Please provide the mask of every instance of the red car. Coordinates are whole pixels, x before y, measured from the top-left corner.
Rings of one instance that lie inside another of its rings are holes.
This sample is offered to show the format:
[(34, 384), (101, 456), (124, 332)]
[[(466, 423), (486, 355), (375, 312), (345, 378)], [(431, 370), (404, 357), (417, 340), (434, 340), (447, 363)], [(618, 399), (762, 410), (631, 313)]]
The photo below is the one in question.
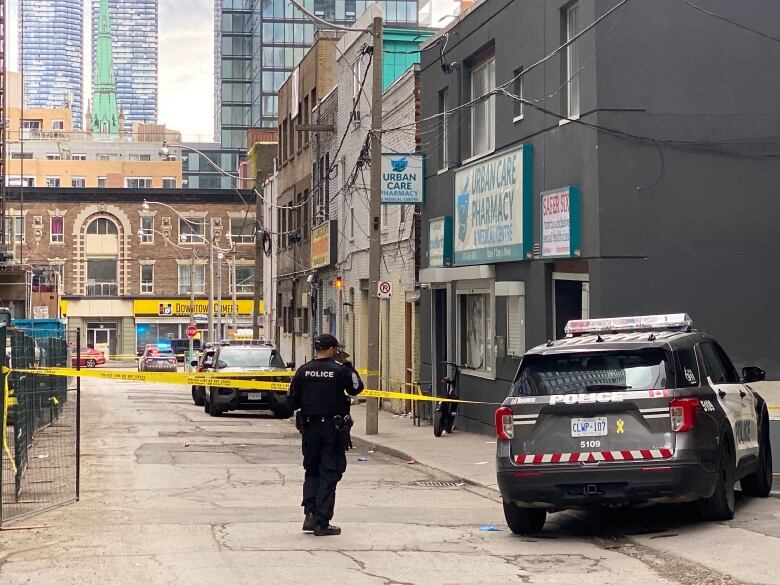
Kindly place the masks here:
[(91, 348), (85, 347), (80, 349), (80, 361), (77, 357), (75, 350), (73, 350), (72, 359), (72, 366), (75, 367), (79, 360), (80, 362), (81, 367), (93, 368), (106, 363), (105, 357), (103, 352)]

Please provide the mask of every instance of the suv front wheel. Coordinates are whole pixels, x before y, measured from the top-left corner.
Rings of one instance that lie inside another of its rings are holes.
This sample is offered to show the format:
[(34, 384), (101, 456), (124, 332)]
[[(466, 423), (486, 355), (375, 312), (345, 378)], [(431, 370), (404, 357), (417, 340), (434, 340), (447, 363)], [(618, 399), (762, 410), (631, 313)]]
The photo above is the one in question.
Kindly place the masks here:
[(514, 534), (525, 535), (529, 535), (541, 532), (546, 520), (547, 510), (543, 508), (526, 508), (517, 506), (509, 502), (504, 501), (503, 504), (504, 513), (507, 524)]
[(762, 410), (758, 430), (759, 447), (758, 464), (755, 472), (745, 477), (741, 481), (741, 487), (743, 494), (755, 497), (768, 497), (771, 491), (773, 474), (771, 445), (769, 431), (769, 423), (768, 411), (765, 406)]

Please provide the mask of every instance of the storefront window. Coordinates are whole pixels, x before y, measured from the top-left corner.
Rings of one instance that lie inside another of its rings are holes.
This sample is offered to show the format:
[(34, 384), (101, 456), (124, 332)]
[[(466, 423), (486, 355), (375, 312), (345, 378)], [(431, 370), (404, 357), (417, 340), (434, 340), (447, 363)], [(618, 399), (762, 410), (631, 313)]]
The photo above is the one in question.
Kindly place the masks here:
[(488, 372), (493, 371), (492, 333), (493, 329), (491, 303), (491, 297), (489, 293), (471, 293), (467, 294), (459, 294), (459, 303), (460, 311), (459, 318), (460, 340), (459, 348), (460, 362), (467, 364), (469, 368), (479, 371)]

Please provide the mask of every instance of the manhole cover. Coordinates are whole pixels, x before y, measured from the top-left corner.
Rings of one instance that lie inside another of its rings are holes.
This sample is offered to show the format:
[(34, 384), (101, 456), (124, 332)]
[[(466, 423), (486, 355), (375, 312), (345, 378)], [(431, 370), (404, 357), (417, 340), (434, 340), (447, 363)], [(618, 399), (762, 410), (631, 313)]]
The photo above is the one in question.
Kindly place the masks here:
[(444, 488), (457, 487), (461, 487), (465, 485), (463, 482), (449, 481), (417, 481), (413, 484), (420, 487)]

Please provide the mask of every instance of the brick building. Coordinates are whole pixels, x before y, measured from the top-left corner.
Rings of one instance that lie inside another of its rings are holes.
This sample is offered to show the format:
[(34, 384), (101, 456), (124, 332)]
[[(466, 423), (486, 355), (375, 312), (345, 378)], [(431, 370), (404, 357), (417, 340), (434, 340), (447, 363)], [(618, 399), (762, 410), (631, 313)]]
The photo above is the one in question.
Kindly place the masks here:
[[(253, 191), (114, 189), (73, 189), (25, 188), (23, 201), (18, 187), (7, 190), (6, 221), (6, 241), (20, 263), (32, 266), (37, 282), (53, 285), (60, 299), (58, 310), (71, 328), (81, 327), (86, 343), (106, 347), (112, 355), (132, 353), (147, 343), (183, 337), (192, 312), (206, 339), (209, 288), (214, 284), (215, 320), (223, 319), (223, 336), (228, 336), (229, 325), (251, 327), (254, 266), (255, 199)], [(216, 249), (233, 250), (210, 263), (208, 239), (213, 235)], [(232, 294), (235, 264), (236, 315), (233, 319)], [(193, 311), (190, 307), (190, 282), (194, 284), (196, 303)], [(221, 311), (216, 310), (221, 292)]]
[(300, 364), (312, 357), (310, 290), (306, 280), (310, 265), (310, 234), (313, 214), (317, 212), (312, 206), (312, 177), (311, 132), (298, 130), (298, 126), (311, 124), (312, 111), (320, 97), (331, 91), (337, 80), (336, 57), (336, 43), (339, 36), (332, 33), (320, 33), (298, 66), (279, 90), (278, 191), (278, 262), (277, 266), (278, 316), (283, 322), (280, 332), (280, 349)]

